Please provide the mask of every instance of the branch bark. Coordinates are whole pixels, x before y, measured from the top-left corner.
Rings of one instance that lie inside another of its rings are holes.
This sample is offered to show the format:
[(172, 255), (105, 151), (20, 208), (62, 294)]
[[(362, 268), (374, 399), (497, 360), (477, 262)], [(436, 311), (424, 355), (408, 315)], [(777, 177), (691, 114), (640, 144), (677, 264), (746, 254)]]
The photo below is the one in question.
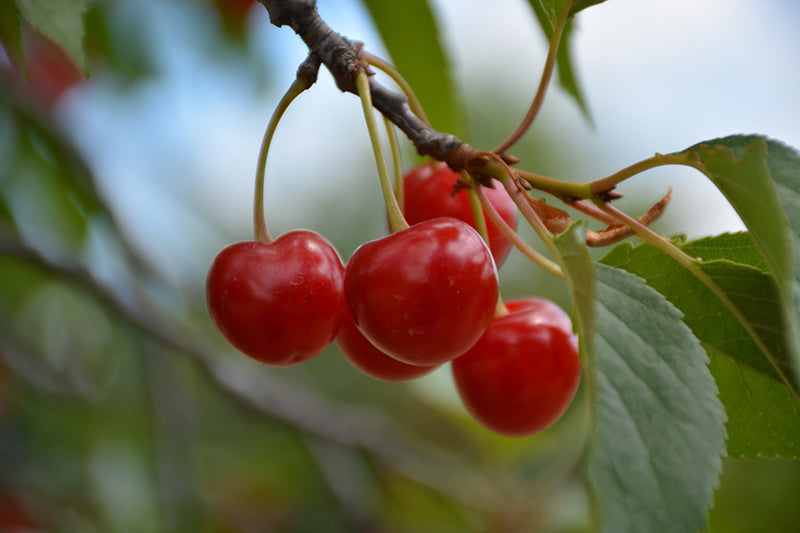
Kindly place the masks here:
[[(315, 0), (260, 0), (269, 13), (271, 23), (277, 27), (288, 26), (303, 40), (310, 52), (318, 58), (331, 73), (339, 89), (357, 95), (355, 77), (361, 70), (370, 73), (368, 65), (361, 57), (362, 43), (350, 40), (330, 28), (319, 16)], [(407, 99), (404, 95), (391, 91), (370, 76), (370, 84), (373, 106), (402, 131), (416, 147), (418, 154), (446, 162), (454, 168), (465, 168), (467, 160), (476, 151), (454, 135), (440, 132), (428, 126), (410, 110)]]

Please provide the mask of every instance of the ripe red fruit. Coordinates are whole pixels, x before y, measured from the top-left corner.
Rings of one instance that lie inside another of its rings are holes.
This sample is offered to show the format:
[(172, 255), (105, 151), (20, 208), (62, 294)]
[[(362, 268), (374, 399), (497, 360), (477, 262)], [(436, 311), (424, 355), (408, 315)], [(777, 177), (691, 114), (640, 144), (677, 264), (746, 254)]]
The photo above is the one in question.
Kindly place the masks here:
[[(437, 217), (451, 217), (459, 219), (476, 229), (476, 222), (467, 190), (455, 191), (454, 187), (459, 179), (460, 175), (441, 162), (432, 162), (418, 165), (403, 176), (404, 207), (403, 212), (409, 224), (414, 224)], [(485, 188), (484, 192), (491, 203), (505, 221), (515, 230), (517, 225), (517, 207), (503, 188), (498, 186), (494, 188)], [(501, 265), (510, 251), (512, 244), (492, 222), (485, 216), (487, 228), (489, 247), (497, 265)]]
[(475, 419), (494, 432), (508, 436), (523, 436), (532, 434), (547, 428), (563, 414), (571, 402), (579, 384), (581, 367), (578, 355), (577, 339), (572, 332), (568, 317), (555, 304), (535, 299), (521, 299), (505, 303), (510, 313), (495, 318), (481, 339), (466, 353), (452, 362), (451, 367), (455, 384), (462, 402)]
[(207, 303), (212, 320), (225, 338), (241, 352), (263, 363), (275, 366), (286, 366), (306, 361), (316, 356), (330, 344), (337, 334), (346, 309), (342, 288), (344, 268), (340, 257), (329, 242), (314, 232), (299, 230), (286, 233), (271, 243), (248, 241), (231, 244), (219, 252), (210, 266), (206, 284)]
[(345, 271), (345, 295), (353, 318), (361, 333), (380, 350), (403, 362), (414, 365), (438, 365), (461, 355), (475, 343), (492, 320), (498, 297), (497, 271), (489, 249), (477, 232), (461, 221), (451, 218), (439, 218), (417, 224), (407, 229), (361, 245), (351, 257)]
[(420, 366), (407, 364), (389, 356), (377, 348), (364, 337), (358, 329), (348, 311), (335, 341), (345, 358), (357, 369), (368, 376), (385, 381), (403, 381), (415, 379), (430, 373), (441, 365)]
[(47, 107), (51, 106), (70, 88), (83, 79), (83, 75), (80, 70), (60, 47), (38, 33), (30, 32), (25, 40), (25, 81), (32, 94)]
[(214, 4), (223, 22), (227, 28), (235, 32), (239, 32), (243, 31), (250, 11), (255, 4), (257, 0), (214, 0)]

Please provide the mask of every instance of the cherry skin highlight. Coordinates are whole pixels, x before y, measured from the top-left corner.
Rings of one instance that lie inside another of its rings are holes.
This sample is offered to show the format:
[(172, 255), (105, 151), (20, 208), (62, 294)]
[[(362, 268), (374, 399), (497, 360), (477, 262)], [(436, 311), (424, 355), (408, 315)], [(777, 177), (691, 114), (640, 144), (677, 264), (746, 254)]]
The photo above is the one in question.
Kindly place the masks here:
[(350, 258), (345, 271), (345, 296), (357, 327), (366, 338), (381, 351), (403, 362), (414, 365), (428, 366), (442, 364), (466, 352), (480, 337), (490, 323), (495, 310), (498, 296), (497, 271), (489, 249), (476, 231), (463, 222), (452, 218), (438, 218), (414, 225), (407, 229), (361, 245)]
[(509, 314), (496, 317), (480, 340), (466, 353), (452, 362), (451, 370), (458, 393), (465, 407), (478, 422), (498, 434), (517, 437), (534, 434), (552, 425), (566, 410), (573, 398), (579, 384), (581, 369), (576, 340), (570, 326), (565, 327), (564, 320), (566, 316), (554, 303), (544, 306), (537, 300), (521, 299), (506, 302)]
[(441, 365), (420, 366), (404, 363), (386, 354), (377, 348), (364, 337), (356, 326), (349, 312), (346, 315), (335, 341), (345, 358), (357, 369), (366, 375), (379, 380), (394, 382), (412, 380), (429, 374)]
[(248, 241), (231, 244), (219, 252), (210, 266), (206, 284), (207, 305), (214, 324), (230, 344), (249, 357), (271, 366), (287, 366), (307, 361), (322, 352), (334, 339), (337, 334), (346, 310), (343, 293), (343, 279), (344, 267), (338, 254), (329, 242), (314, 232), (299, 230), (286, 233), (271, 243)]
[[(451, 217), (459, 219), (476, 229), (476, 222), (467, 190), (456, 191), (454, 187), (460, 178), (459, 174), (440, 162), (418, 164), (403, 176), (404, 198), (403, 212), (409, 224), (414, 224), (437, 217)], [(484, 187), (484, 191), (489, 201), (512, 229), (517, 229), (517, 207), (506, 191), (500, 185), (493, 188)], [(489, 246), (496, 264), (501, 265), (511, 250), (512, 244), (492, 222), (488, 217), (484, 216), (486, 222)]]

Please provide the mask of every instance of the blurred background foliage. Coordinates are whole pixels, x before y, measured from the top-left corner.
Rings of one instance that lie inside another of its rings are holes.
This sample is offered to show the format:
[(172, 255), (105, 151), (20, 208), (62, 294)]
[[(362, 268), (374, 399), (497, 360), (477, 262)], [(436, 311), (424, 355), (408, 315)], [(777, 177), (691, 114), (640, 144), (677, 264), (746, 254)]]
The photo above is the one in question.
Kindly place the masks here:
[[(260, 137), (275, 103), (305, 55), (299, 38), (269, 25), (265, 9), (248, 0), (100, 0), (87, 3), (85, 44), (90, 74), (88, 78), (64, 53), (26, 23), (21, 26), (26, 68), (23, 76), (13, 50), (0, 63), (0, 531), (107, 532), (343, 532), (588, 531), (591, 513), (578, 471), (587, 427), (581, 393), (563, 419), (542, 435), (516, 440), (492, 435), (472, 421), (456, 401), (447, 368), (412, 383), (382, 383), (360, 375), (333, 348), (305, 365), (283, 369), (267, 369), (233, 352), (213, 329), (204, 306), (203, 281), (210, 259), (225, 243), (251, 238), (252, 179)], [(534, 90), (545, 42), (525, 1), (505, 0), (491, 10), (476, 0), (396, 3), (319, 0), (321, 14), (338, 32), (366, 42), (369, 50), (394, 59), (420, 91), (438, 129), (459, 133), (475, 146), (493, 146), (515, 125)], [(275, 140), (269, 166), (267, 216), (273, 234), (301, 225), (324, 233), (346, 259), (358, 244), (387, 231), (358, 100), (338, 93), (324, 73), (319, 84), (290, 108)], [(578, 83), (586, 83), (581, 106), (556, 88), (536, 127), (514, 151), (527, 169), (580, 180), (601, 176), (656, 151), (671, 151), (729, 131), (704, 134), (702, 113), (671, 102), (651, 100), (651, 115), (627, 126), (616, 122), (635, 114), (642, 77), (624, 78), (624, 56), (610, 46), (605, 66), (594, 66), (583, 54), (591, 47), (591, 26), (573, 49)], [(710, 531), (798, 531), (800, 466), (795, 460), (726, 461)], [(666, 215), (659, 231), (697, 235), (739, 228), (729, 212), (707, 213), (722, 202), (701, 184), (675, 173), (646, 185), (631, 185), (625, 207), (634, 211), (653, 201), (671, 182), (685, 204)], [(761, 101), (779, 99), (769, 91), (800, 95), (798, 75), (785, 64), (752, 100), (718, 101), (709, 85), (698, 85), (720, 108), (706, 102), (700, 107), (727, 119), (712, 124), (778, 135), (800, 145), (797, 108), (770, 108), (779, 121), (762, 123)], [(500, 273), (504, 297), (537, 294), (569, 307), (566, 290), (514, 252)], [(745, 6), (781, 27), (800, 21), (797, 6), (777, 0)], [(667, 80), (684, 55), (670, 56), (674, 41), (642, 45), (667, 51), (660, 71)], [(417, 50), (404, 55), (395, 44), (406, 40), (434, 48), (424, 61)], [(737, 76), (755, 80), (759, 62), (741, 62)], [(632, 18), (626, 23), (638, 39), (653, 20)], [(630, 111), (608, 105), (605, 90), (621, 93)], [(424, 36), (405, 33), (423, 12)], [(4, 28), (18, 21), (6, 5), (0, 12)], [(697, 67), (684, 74), (692, 78), (720, 75)], [(580, 16), (589, 17), (625, 0), (612, 0)], [(760, 36), (733, 35), (747, 47)], [(407, 165), (418, 159), (407, 146)], [(611, 149), (619, 139), (636, 140)], [(763, 46), (784, 48), (770, 39)]]

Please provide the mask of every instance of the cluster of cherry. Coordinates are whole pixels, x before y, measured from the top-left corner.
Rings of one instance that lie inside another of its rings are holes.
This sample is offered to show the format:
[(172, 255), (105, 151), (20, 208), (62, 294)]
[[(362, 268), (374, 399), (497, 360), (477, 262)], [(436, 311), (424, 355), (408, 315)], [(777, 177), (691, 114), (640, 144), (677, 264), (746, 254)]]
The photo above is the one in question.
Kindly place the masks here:
[[(267, 365), (286, 366), (310, 360), (335, 341), (344, 356), (362, 373), (390, 382), (419, 378), (449, 362), (458, 394), (473, 417), (492, 431), (509, 436), (530, 435), (549, 426), (564, 413), (576, 392), (581, 372), (577, 342), (570, 319), (556, 304), (536, 297), (503, 302), (499, 298), (497, 266), (503, 263), (512, 245), (490, 221), (486, 226), (486, 241), (478, 232), (469, 196), (457, 187), (460, 175), (441, 163), (425, 163), (414, 168), (403, 177), (403, 214), (411, 227), (359, 246), (345, 266), (330, 242), (312, 231), (291, 231), (274, 240), (240, 242), (225, 247), (212, 262), (207, 279), (207, 302), (212, 319), (223, 336), (241, 352)], [(503, 188), (485, 188), (486, 197), (509, 226), (516, 227), (517, 208)]]

